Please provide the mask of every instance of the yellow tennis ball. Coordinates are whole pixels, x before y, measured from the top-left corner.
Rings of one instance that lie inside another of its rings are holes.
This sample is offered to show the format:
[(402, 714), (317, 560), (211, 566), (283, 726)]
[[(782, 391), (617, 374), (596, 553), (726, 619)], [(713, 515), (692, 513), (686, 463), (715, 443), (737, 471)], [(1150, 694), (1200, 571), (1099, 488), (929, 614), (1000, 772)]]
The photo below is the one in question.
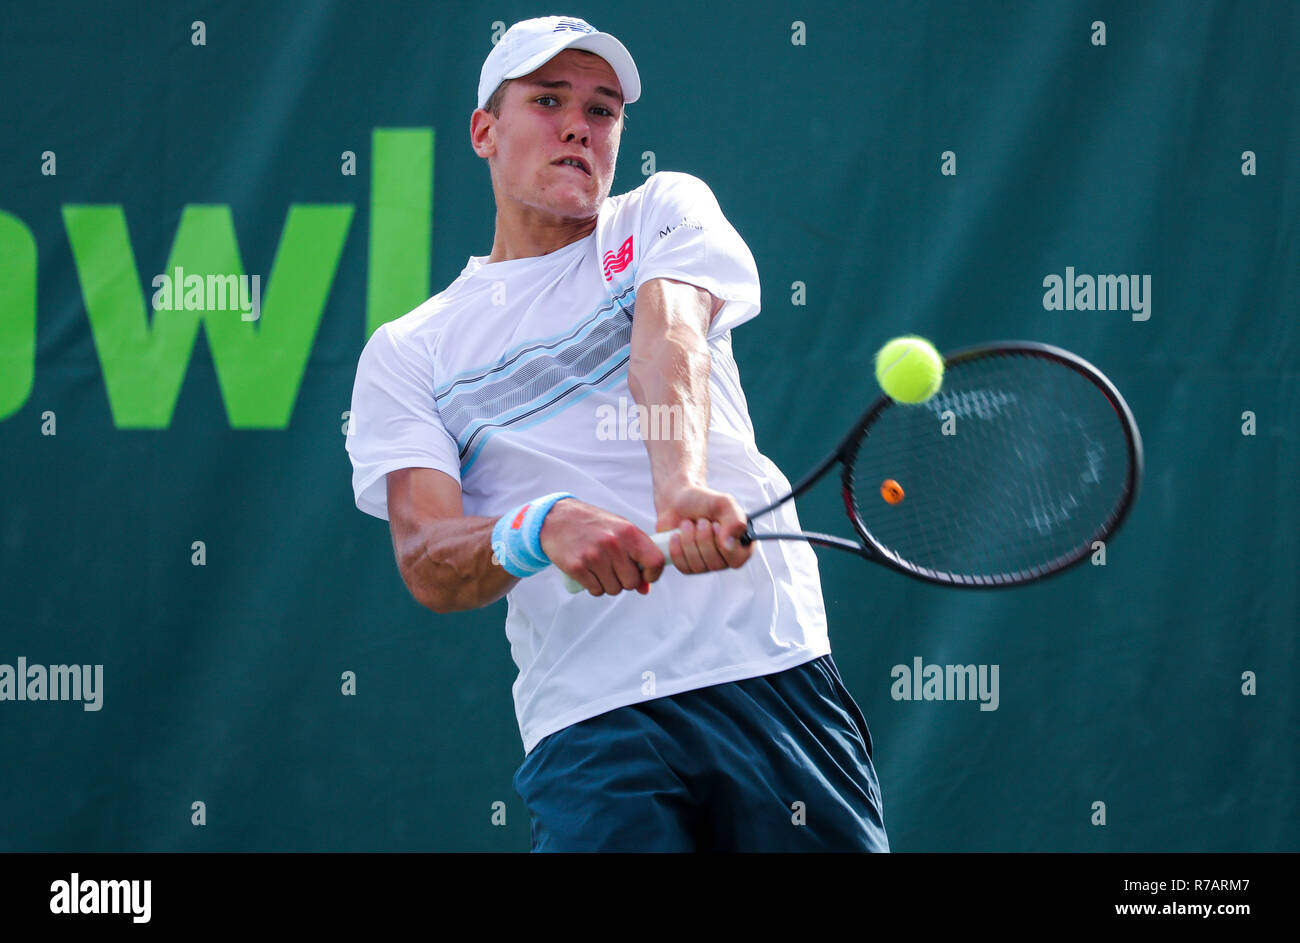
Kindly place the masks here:
[(911, 404), (924, 402), (940, 390), (944, 372), (943, 358), (928, 340), (914, 335), (892, 339), (882, 347), (876, 355), (876, 377), (883, 391), (897, 402)]

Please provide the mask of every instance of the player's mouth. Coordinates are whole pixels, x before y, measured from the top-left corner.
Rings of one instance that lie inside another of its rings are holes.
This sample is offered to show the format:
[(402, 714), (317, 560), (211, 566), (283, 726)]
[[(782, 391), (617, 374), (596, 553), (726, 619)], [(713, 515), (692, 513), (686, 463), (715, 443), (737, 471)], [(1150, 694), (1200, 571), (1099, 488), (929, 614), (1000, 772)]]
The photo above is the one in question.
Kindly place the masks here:
[(581, 172), (588, 177), (592, 175), (589, 167), (583, 159), (578, 157), (566, 157), (553, 162), (554, 165), (568, 167)]

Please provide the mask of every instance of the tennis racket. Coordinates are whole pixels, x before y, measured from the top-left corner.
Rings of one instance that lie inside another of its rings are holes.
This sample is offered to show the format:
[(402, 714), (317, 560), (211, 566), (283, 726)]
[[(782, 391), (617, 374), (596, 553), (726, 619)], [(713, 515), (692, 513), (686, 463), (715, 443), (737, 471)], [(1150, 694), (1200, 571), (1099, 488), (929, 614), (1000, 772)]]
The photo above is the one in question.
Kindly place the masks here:
[[(918, 580), (961, 588), (1005, 587), (1031, 583), (1064, 571), (1088, 557), (1121, 527), (1135, 500), (1143, 468), (1143, 447), (1135, 419), (1119, 391), (1094, 365), (1067, 351), (1044, 344), (1018, 341), (981, 345), (946, 354), (942, 389), (923, 404), (905, 405), (883, 396), (874, 401), (834, 450), (779, 500), (749, 514), (745, 545), (757, 540), (800, 540), (853, 553)], [(838, 464), (843, 501), (857, 540), (814, 532), (774, 533), (757, 529), (755, 521), (806, 491)], [(671, 531), (652, 535), (667, 558)], [(583, 586), (564, 575), (569, 592), (582, 592)]]

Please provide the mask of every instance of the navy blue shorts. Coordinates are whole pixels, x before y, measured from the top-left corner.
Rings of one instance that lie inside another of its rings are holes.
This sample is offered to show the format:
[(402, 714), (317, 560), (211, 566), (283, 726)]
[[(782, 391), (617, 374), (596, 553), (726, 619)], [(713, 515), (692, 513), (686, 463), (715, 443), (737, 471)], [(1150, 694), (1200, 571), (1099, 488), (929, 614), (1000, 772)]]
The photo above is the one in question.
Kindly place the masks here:
[(513, 782), (531, 813), (532, 851), (589, 852), (827, 852), (888, 851), (879, 786), (871, 758), (872, 740), (863, 715), (845, 687), (828, 654), (794, 668), (761, 677), (721, 684), (618, 708), (548, 735), (527, 755)]

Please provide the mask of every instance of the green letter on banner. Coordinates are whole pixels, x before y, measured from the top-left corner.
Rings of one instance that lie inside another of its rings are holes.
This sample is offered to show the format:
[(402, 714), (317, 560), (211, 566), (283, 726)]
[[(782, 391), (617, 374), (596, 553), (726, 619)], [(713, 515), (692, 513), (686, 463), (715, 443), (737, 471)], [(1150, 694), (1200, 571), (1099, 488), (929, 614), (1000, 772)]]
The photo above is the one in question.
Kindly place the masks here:
[(434, 152), (434, 133), (432, 128), (398, 129), (376, 128), (372, 135), (372, 159), (366, 339), (384, 323), (406, 314), (429, 298)]
[(36, 342), (37, 249), (33, 235), (21, 219), (0, 211), (0, 421), (21, 409), (31, 393), (34, 377)]
[[(232, 428), (283, 428), (287, 425), (338, 264), (353, 210), (350, 205), (294, 205), (290, 207), (257, 321), (245, 320), (233, 304), (224, 310), (157, 310), (150, 318), (121, 206), (64, 206), (63, 213), (116, 427), (120, 428), (168, 428), (202, 317), (222, 396)], [(180, 268), (187, 277), (244, 275), (229, 207), (195, 205), (185, 207), (164, 273), (170, 277)]]

